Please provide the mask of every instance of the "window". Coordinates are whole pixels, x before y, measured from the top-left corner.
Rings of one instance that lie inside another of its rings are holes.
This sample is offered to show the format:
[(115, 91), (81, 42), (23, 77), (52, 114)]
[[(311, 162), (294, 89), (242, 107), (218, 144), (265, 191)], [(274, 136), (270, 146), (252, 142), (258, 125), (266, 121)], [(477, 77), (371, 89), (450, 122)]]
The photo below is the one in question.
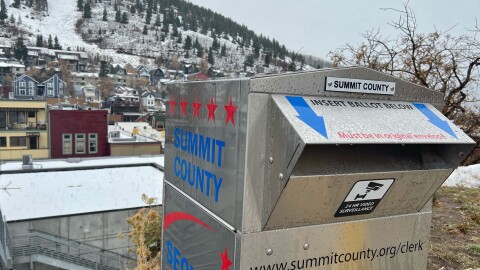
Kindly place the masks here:
[(63, 134), (62, 137), (62, 151), (63, 155), (71, 155), (72, 153), (72, 134)]
[(10, 137), (10, 147), (16, 147), (27, 146), (26, 141), (26, 137)]
[(30, 111), (27, 113), (28, 117), (29, 118), (35, 118), (35, 112), (34, 111)]
[(20, 71), (20, 68), (17, 67), (16, 70), (17, 72)]
[(6, 119), (6, 112), (4, 112), (0, 111), (0, 128), (6, 128), (7, 124)]
[(98, 142), (97, 135), (96, 133), (89, 133), (89, 141), (88, 139), (89, 147), (89, 153), (92, 154), (97, 153), (98, 150), (97, 149)]
[(26, 112), (18, 111), (14, 112), (9, 112), (9, 125), (13, 126), (15, 124), (25, 124), (26, 122)]
[(75, 134), (75, 153), (78, 154), (84, 154), (86, 153), (85, 144), (85, 134)]
[(26, 95), (26, 84), (24, 80), (23, 80), (19, 82), (19, 95), (24, 95), (22, 96)]
[(6, 147), (6, 137), (0, 137), (0, 147)]
[(33, 82), (29, 82), (29, 94), (30, 96), (34, 96), (35, 94), (35, 86)]
[(52, 96), (54, 95), (54, 91), (53, 84), (52, 82), (48, 82), (47, 85), (47, 92), (48, 96)]
[(64, 93), (64, 84), (63, 83), (59, 83), (59, 95), (63, 95)]

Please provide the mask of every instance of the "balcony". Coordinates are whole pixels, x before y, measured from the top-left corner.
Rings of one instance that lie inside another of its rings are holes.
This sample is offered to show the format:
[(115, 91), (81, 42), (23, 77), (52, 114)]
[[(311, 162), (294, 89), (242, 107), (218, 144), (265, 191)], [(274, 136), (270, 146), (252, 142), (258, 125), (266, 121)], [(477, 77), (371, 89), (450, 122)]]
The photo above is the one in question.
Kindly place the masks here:
[(30, 123), (27, 124), (23, 123), (17, 123), (9, 124), (3, 127), (0, 127), (0, 131), (13, 130), (11, 131), (20, 130), (46, 130), (47, 128), (47, 124), (30, 122)]

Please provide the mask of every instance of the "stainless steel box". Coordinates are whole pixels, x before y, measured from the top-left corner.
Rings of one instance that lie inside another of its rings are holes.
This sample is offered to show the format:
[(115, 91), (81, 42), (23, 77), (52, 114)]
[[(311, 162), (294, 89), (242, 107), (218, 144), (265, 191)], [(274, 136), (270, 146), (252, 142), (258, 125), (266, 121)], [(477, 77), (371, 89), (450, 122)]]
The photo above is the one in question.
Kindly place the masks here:
[[(345, 269), (425, 269), (431, 211), (429, 201), (434, 193), (473, 147), (474, 142), (437, 110), (442, 104), (442, 95), (424, 88), (366, 68), (345, 68), (230, 80), (168, 84), (165, 165), (165, 216), (176, 217), (164, 231), (163, 269), (182, 269), (181, 260), (185, 258), (184, 266), (196, 269), (276, 269)], [(207, 235), (204, 223), (210, 227), (220, 223), (225, 240)], [(192, 225), (188, 232), (178, 237), (186, 224)], [(175, 257), (171, 250), (177, 250), (178, 265), (172, 263)]]

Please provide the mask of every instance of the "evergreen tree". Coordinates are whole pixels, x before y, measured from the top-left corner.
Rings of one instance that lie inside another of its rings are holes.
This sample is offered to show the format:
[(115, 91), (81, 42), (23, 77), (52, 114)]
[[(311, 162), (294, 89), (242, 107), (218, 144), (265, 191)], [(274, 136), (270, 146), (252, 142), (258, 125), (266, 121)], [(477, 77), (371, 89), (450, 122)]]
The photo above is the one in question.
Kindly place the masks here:
[(108, 21), (107, 14), (106, 6), (104, 6), (103, 16), (102, 20), (104, 21)]
[(191, 49), (192, 45), (192, 40), (190, 36), (187, 36), (185, 40), (184, 49), (189, 50)]
[(265, 61), (264, 59), (265, 66), (269, 66), (271, 62), (272, 55), (271, 52), (267, 52), (265, 55)]
[(120, 10), (118, 10), (116, 11), (115, 20), (117, 22), (121, 22), (121, 14)]
[(49, 49), (53, 49), (54, 48), (53, 43), (53, 41), (51, 35), (49, 35), (47, 46)]
[(8, 18), (7, 11), (5, 3), (5, 0), (1, 0), (0, 5), (0, 20), (3, 25), (4, 21), (4, 20)]
[(91, 9), (90, 5), (91, 4), (87, 3), (84, 5), (84, 9), (83, 18), (92, 18)]
[(161, 26), (160, 14), (157, 14), (157, 16), (155, 22), (155, 26), (159, 27), (160, 26)]
[(59, 43), (58, 38), (59, 37), (55, 36), (54, 43), (54, 49), (58, 50), (62, 50), (62, 48), (60, 44)]
[(214, 60), (213, 51), (212, 47), (210, 47), (208, 53), (208, 63), (212, 65), (214, 65)]
[(148, 8), (146, 15), (146, 24), (150, 25), (151, 22), (152, 12), (151, 8)]
[(199, 58), (203, 57), (203, 49), (201, 45), (197, 45), (199, 46), (195, 49), (197, 49), (197, 57), (201, 57)]
[(216, 36), (215, 34), (213, 38), (212, 48), (213, 50), (218, 51), (218, 50), (220, 47), (220, 45)]
[(119, 11), (118, 8), (117, 3), (115, 0), (114, 6), (114, 10), (115, 12)]
[(221, 48), (221, 56), (224, 57), (226, 56), (226, 44), (224, 44)]
[(126, 12), (123, 12), (121, 20), (122, 25), (123, 24), (128, 24), (129, 20), (128, 21), (128, 16)]
[(176, 36), (175, 37), (179, 35), (178, 29), (176, 24), (173, 24), (172, 31), (172, 36)]
[(15, 18), (13, 14), (11, 14), (10, 18), (10, 22), (11, 24), (15, 24)]
[(254, 59), (253, 55), (248, 55), (246, 58), (245, 62), (244, 63), (244, 68), (245, 70), (247, 66), (252, 67), (253, 67), (254, 63)]
[(136, 0), (136, 8), (139, 13), (142, 13), (144, 10), (143, 4), (139, 1), (141, 0)]
[(168, 24), (164, 24), (162, 28), (162, 31), (165, 32), (166, 35), (169, 31), (169, 25)]
[(177, 43), (181, 44), (182, 42), (182, 37), (180, 34), (177, 39)]
[(153, 5), (152, 9), (154, 13), (157, 13), (157, 8), (158, 10), (157, 4), (158, 6), (158, 1), (157, 0), (153, 0)]
[(147, 25), (144, 25), (143, 32), (142, 31), (143, 35), (147, 35), (148, 33)]
[(12, 7), (16, 8), (20, 8), (20, 0), (14, 0), (14, 4), (13, 2)]
[(130, 12), (133, 14), (137, 13), (136, 12), (136, 8), (135, 5), (132, 5), (130, 8)]
[(201, 48), (198, 40), (198, 37), (196, 37), (195, 41), (193, 46), (195, 46), (193, 47), (197, 49)]
[(84, 10), (83, 0), (77, 0), (77, 7), (78, 11), (80, 11)]
[(101, 36), (102, 34), (102, 30), (100, 27), (98, 31), (98, 36)]
[(43, 41), (43, 36), (40, 34), (36, 36), (36, 47), (42, 47), (44, 46)]
[(28, 56), (28, 50), (26, 46), (23, 41), (23, 38), (18, 38), (14, 46), (14, 56), (17, 60), (21, 60), (26, 61)]
[(99, 77), (102, 78), (106, 77), (108, 73), (108, 69), (107, 62), (105, 60), (101, 60), (100, 63)]

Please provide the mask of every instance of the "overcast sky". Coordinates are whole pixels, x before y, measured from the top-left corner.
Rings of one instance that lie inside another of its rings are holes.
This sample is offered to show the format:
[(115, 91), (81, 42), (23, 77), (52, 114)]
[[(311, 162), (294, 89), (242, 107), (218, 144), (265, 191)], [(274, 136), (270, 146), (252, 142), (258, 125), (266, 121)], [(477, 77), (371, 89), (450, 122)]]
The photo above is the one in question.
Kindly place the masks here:
[[(326, 59), (329, 51), (342, 47), (345, 43), (356, 44), (361, 42), (361, 34), (367, 30), (380, 29), (385, 35), (396, 36), (388, 23), (398, 18), (399, 14), (393, 11), (386, 11), (381, 8), (390, 8), (403, 9), (403, 2), (396, 0), (295, 0), (188, 0), (193, 3), (208, 8), (247, 26), (258, 34), (262, 34), (276, 39), (290, 50), (294, 51), (301, 50), (301, 53), (314, 55)], [(449, 32), (455, 34), (464, 34), (475, 25), (476, 14), (480, 14), (480, 0), (410, 0), (410, 4), (416, 15), (420, 32), (431, 32), (436, 28), (440, 30), (445, 30), (455, 27)]]

